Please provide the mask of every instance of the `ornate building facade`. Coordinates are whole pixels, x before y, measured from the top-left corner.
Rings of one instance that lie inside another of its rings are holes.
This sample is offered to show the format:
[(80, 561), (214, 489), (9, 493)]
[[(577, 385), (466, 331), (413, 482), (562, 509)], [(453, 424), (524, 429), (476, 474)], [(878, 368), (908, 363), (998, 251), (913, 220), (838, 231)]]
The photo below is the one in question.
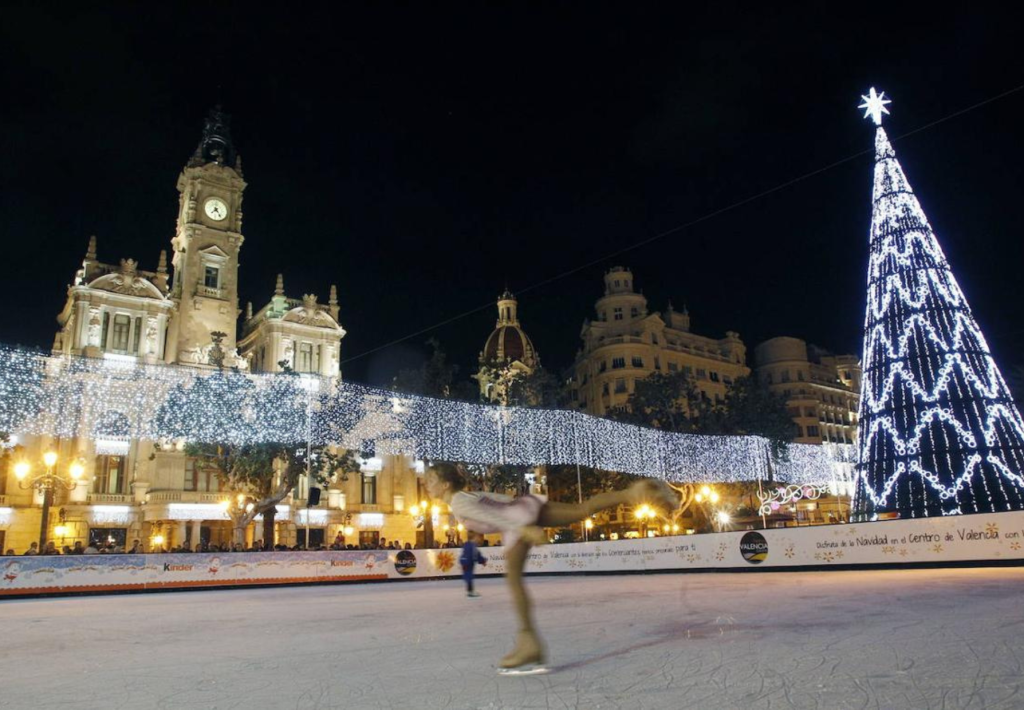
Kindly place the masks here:
[(751, 372), (745, 363), (746, 349), (738, 334), (730, 330), (722, 340), (691, 333), (689, 312), (675, 311), (670, 303), (664, 312), (649, 312), (646, 296), (635, 291), (632, 271), (622, 267), (614, 267), (604, 274), (604, 295), (594, 304), (598, 319), (585, 321), (581, 331), (582, 346), (574, 362), (570, 396), (574, 406), (598, 417), (625, 406), (638, 381), (654, 373), (682, 372), (691, 376), (698, 389), (713, 401), (724, 401), (727, 385)]
[(859, 358), (853, 355), (835, 355), (799, 339), (790, 337), (776, 337), (757, 345), (754, 353), (756, 376), (769, 390), (782, 396), (786, 402), (787, 409), (799, 429), (795, 442), (817, 444), (825, 443), (852, 444), (857, 440), (859, 406), (862, 370)]
[[(142, 270), (134, 259), (122, 259), (117, 265), (99, 262), (96, 237), (90, 239), (86, 255), (68, 290), (53, 347), (53, 354), (101, 358), (117, 363), (161, 364), (211, 368), (210, 353), (219, 343), (225, 366), (265, 373), (281, 372), (283, 363), (296, 372), (340, 378), (341, 342), (346, 333), (340, 324), (336, 286), (331, 286), (327, 305), (319, 304), (315, 295), (287, 298), (281, 275), (268, 304), (254, 313), (249, 304), (239, 333), (239, 255), (242, 244), (242, 198), (246, 186), (226, 115), (215, 109), (207, 119), (199, 145), (178, 178), (179, 211), (171, 249), (170, 274), (166, 251), (160, 251), (155, 271)], [(112, 420), (92, 437), (67, 440), (32, 438), (17, 442), (19, 449), (0, 473), (0, 547), (20, 553), (38, 538), (43, 524), (40, 493), (18, 487), (13, 468), (15, 458), (29, 462), (39, 474), (44, 451), (57, 453), (56, 472), (65, 474), (72, 462), (82, 466), (84, 474), (71, 490), (58, 492), (46, 524), (49, 538), (59, 546), (91, 541), (129, 544), (138, 537), (147, 549), (229, 543), (231, 539), (230, 523), (222, 506), (227, 495), (213, 472), (175, 446), (129, 438), (127, 428)], [(330, 542), (341, 532), (346, 543), (375, 542), (380, 536), (412, 543), (416, 538), (415, 524), (405, 508), (423, 500), (420, 462), (397, 456), (364, 461), (360, 473), (337, 478), (315, 506), (307, 506), (308, 482), (304, 480), (278, 507), (275, 541), (290, 545), (303, 538), (308, 525), (311, 543)], [(260, 521), (248, 531), (249, 539), (263, 537)]]

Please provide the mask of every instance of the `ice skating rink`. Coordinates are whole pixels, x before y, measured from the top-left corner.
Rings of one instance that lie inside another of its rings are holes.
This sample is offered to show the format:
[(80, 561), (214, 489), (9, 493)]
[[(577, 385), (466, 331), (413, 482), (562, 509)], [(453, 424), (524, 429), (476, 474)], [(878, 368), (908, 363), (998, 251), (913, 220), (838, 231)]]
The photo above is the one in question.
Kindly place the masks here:
[(312, 709), (687, 708), (1024, 708), (1024, 568), (981, 569), (568, 577), (537, 577), (529, 579), (554, 672), (544, 677), (497, 677), (493, 666), (510, 647), (514, 628), (508, 595), (500, 578), (479, 581), (480, 599), (466, 599), (459, 581), (347, 585), (0, 601), (3, 669), (0, 707), (20, 710), (69, 709)]

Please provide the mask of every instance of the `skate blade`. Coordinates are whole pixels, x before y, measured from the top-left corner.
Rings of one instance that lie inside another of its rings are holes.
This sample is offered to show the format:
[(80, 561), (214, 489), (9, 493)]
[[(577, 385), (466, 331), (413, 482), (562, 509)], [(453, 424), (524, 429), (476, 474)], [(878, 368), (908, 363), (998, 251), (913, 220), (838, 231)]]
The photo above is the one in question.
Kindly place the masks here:
[(517, 676), (540, 675), (550, 673), (550, 667), (538, 664), (528, 664), (523, 666), (511, 668), (499, 668), (497, 671), (498, 675), (507, 676)]

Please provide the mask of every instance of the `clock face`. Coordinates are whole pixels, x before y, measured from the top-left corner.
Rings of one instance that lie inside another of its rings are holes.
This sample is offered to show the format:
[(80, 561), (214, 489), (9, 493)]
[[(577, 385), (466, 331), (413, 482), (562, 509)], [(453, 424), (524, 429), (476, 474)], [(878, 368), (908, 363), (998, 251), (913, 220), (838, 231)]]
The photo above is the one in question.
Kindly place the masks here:
[(226, 218), (228, 214), (227, 205), (221, 200), (217, 198), (211, 198), (205, 202), (205, 212), (208, 217), (216, 221), (220, 221)]

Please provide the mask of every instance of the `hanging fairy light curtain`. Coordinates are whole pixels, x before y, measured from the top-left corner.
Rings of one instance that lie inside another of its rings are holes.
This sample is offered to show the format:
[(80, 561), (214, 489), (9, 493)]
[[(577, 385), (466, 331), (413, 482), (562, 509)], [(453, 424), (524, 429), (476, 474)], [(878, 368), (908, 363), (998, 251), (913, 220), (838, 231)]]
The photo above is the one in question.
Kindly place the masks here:
[(418, 458), (504, 464), (573, 464), (692, 482), (721, 482), (772, 477), (796, 483), (823, 483), (835, 479), (835, 464), (849, 454), (835, 447), (790, 445), (785, 459), (771, 461), (767, 439), (751, 436), (710, 436), (672, 433), (612, 421), (573, 411), (492, 406), (402, 394), (387, 390), (311, 376), (213, 371), (190, 367), (140, 364), (122, 360), (48, 356), (18, 349), (0, 348), (0, 431), (25, 434), (96, 438), (116, 422), (118, 439), (175, 440), (242, 445), (266, 443), (333, 445), (378, 455), (407, 454)]

